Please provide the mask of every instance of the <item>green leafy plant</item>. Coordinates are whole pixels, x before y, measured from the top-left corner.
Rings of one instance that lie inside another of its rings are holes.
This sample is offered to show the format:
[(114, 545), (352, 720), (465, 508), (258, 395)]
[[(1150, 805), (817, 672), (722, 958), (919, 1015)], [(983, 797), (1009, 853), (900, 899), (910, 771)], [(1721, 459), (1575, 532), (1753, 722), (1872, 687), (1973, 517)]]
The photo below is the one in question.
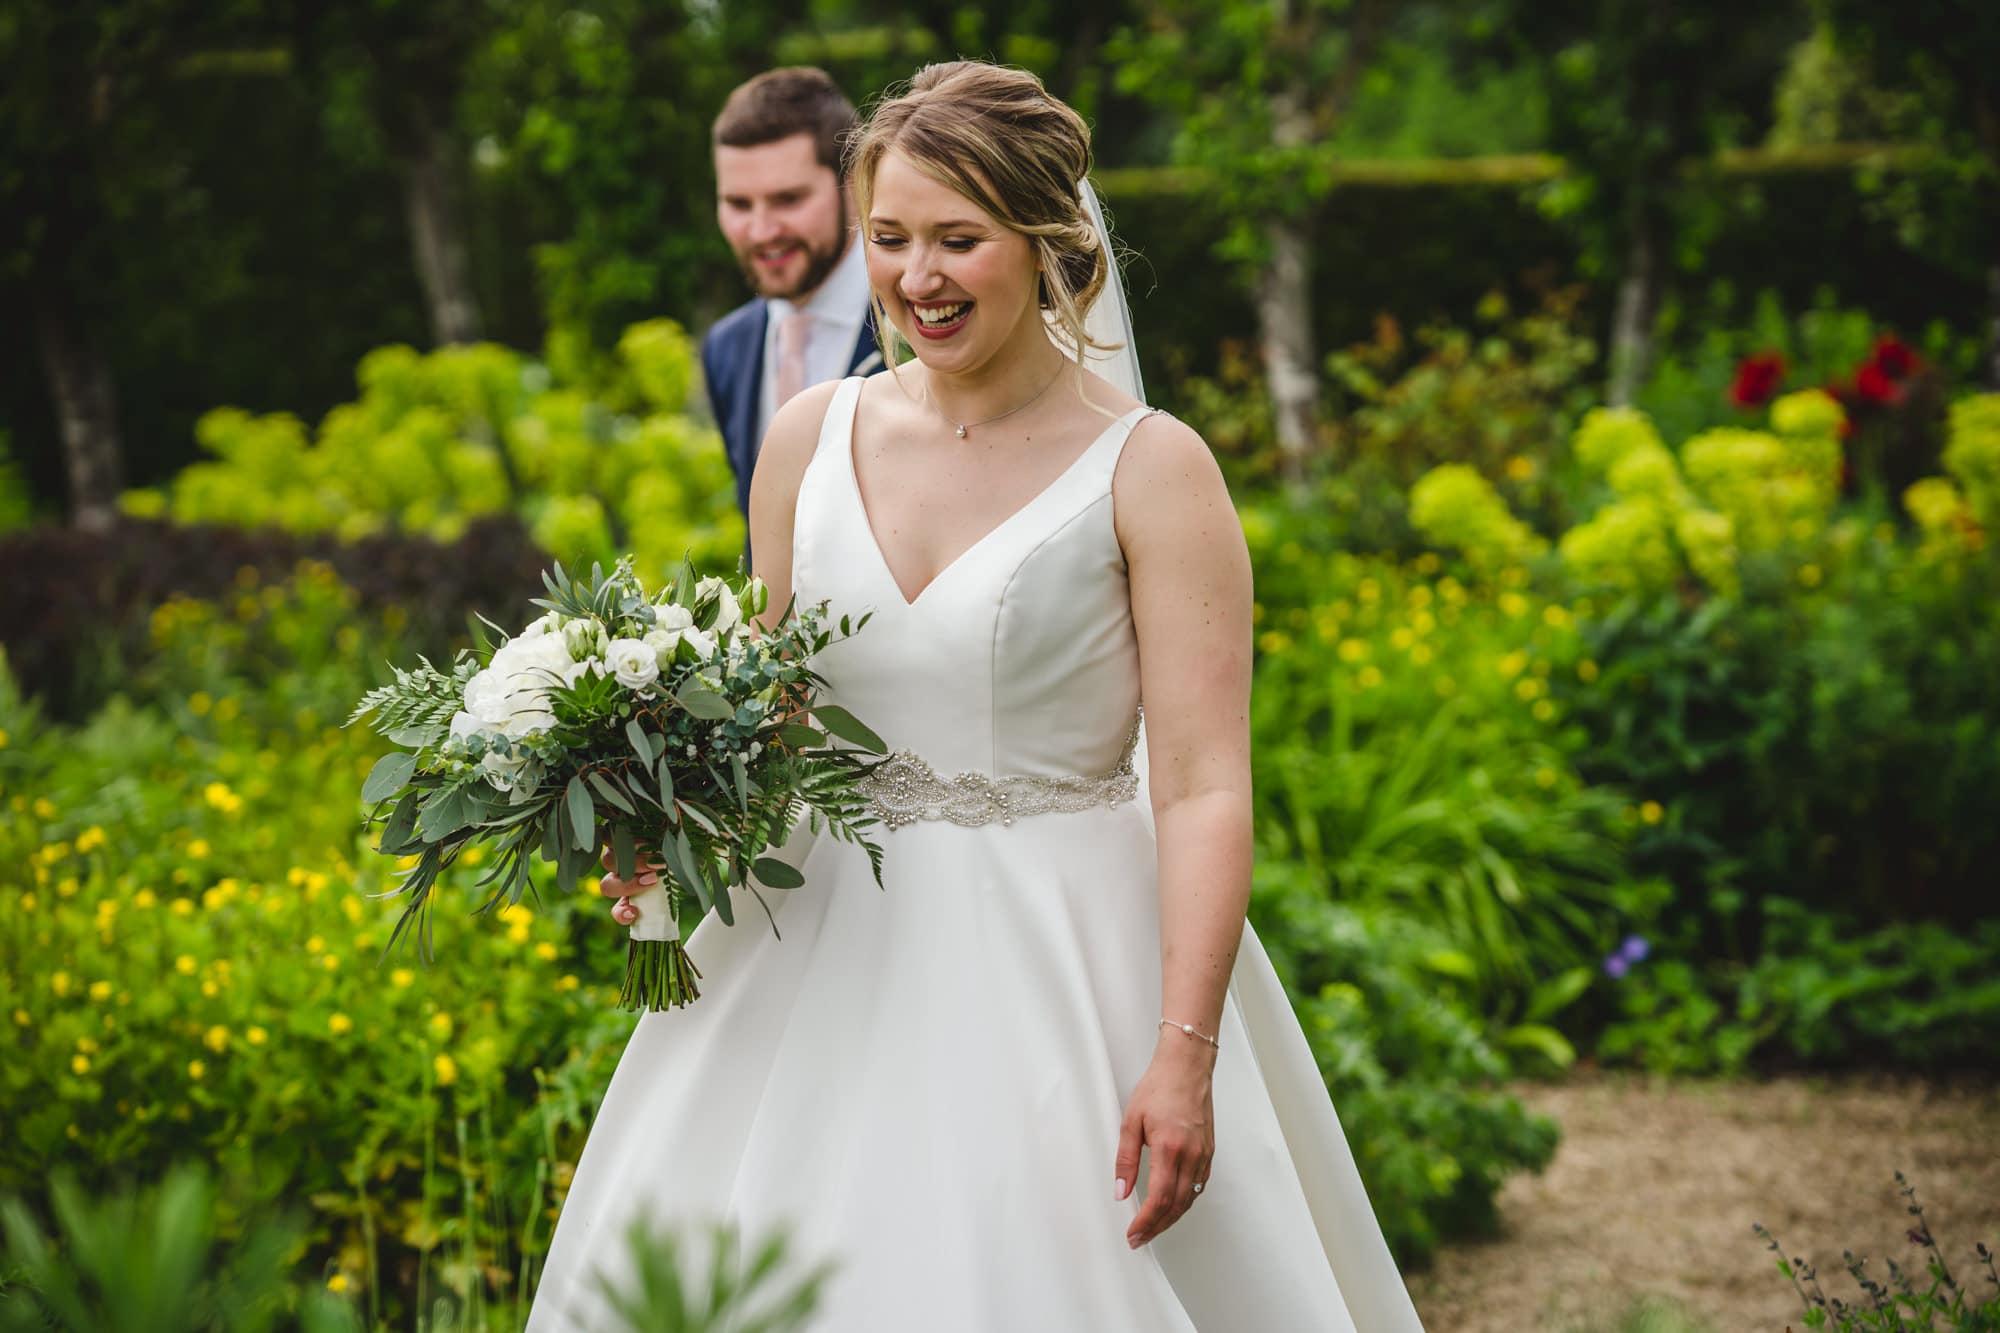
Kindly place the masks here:
[(1975, 1268), (1972, 1283), (1991, 1290), (1983, 1301), (1953, 1273), (1907, 1178), (1898, 1170), (1894, 1178), (1914, 1222), (1907, 1235), (1924, 1260), (1924, 1278), (1916, 1275), (1888, 1259), (1886, 1284), (1867, 1273), (1866, 1260), (1844, 1249), (1843, 1265), (1861, 1291), (1863, 1300), (1851, 1303), (1826, 1292), (1812, 1263), (1800, 1257), (1787, 1258), (1776, 1237), (1759, 1223), (1752, 1228), (1777, 1259), (1777, 1268), (1792, 1284), (1802, 1304), (1804, 1327), (1854, 1333), (1872, 1330), (1923, 1331), (1948, 1330), (1954, 1333), (1980, 1333), (2000, 1328), (2000, 1274), (1990, 1249), (1982, 1241), (1974, 1247), (1982, 1274)]

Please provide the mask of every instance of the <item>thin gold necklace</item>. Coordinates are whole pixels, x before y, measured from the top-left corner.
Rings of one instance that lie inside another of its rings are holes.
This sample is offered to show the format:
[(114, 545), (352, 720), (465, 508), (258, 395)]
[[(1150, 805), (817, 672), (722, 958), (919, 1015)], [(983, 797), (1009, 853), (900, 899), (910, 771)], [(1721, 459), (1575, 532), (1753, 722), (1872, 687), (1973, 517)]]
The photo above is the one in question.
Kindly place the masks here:
[(970, 429), (991, 424), (1024, 410), (1038, 401), (1061, 375), (1063, 369), (1059, 366), (1056, 371), (1034, 396), (1013, 408), (991, 417), (979, 421), (960, 423), (946, 414), (932, 392), (927, 378), (925, 386), (927, 398), (931, 405), (947, 423), (953, 426), (957, 437), (965, 439)]

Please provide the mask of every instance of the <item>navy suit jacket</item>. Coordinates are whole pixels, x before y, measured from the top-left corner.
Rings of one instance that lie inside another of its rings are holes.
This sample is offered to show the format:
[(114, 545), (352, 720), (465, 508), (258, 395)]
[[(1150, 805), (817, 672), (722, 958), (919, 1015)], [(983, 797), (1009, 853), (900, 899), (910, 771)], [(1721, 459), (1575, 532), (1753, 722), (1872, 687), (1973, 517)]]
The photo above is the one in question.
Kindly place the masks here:
[[(736, 480), (738, 502), (747, 519), (752, 474), (761, 443), (756, 428), (762, 385), (768, 306), (764, 298), (755, 298), (729, 313), (708, 331), (701, 348), (704, 376), (714, 417), (723, 437), (726, 454)], [(864, 321), (848, 364), (849, 375), (880, 365), (872, 306)]]

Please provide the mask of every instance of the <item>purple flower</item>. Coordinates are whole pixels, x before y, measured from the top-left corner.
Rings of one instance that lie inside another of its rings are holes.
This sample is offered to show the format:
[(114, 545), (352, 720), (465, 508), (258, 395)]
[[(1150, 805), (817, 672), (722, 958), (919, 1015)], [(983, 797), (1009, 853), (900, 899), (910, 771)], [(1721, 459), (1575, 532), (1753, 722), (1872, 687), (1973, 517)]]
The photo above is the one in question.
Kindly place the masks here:
[(1607, 976), (1616, 979), (1624, 977), (1629, 969), (1629, 961), (1621, 954), (1615, 953), (1606, 957), (1603, 963), (1603, 970)]
[(1627, 936), (1619, 947), (1618, 954), (1628, 962), (1635, 964), (1645, 959), (1650, 951), (1649, 943), (1644, 937), (1634, 934)]

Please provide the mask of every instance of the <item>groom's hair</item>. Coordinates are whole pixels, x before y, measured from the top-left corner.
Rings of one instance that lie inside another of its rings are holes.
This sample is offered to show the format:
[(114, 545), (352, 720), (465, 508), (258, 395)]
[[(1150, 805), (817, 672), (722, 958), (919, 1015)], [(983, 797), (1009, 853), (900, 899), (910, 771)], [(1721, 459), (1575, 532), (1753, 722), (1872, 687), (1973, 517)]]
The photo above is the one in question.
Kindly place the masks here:
[(772, 143), (803, 133), (812, 137), (818, 162), (840, 174), (843, 168), (842, 154), (859, 121), (855, 107), (827, 72), (814, 67), (784, 67), (761, 73), (736, 88), (727, 99), (713, 126), (713, 144), (744, 149)]

